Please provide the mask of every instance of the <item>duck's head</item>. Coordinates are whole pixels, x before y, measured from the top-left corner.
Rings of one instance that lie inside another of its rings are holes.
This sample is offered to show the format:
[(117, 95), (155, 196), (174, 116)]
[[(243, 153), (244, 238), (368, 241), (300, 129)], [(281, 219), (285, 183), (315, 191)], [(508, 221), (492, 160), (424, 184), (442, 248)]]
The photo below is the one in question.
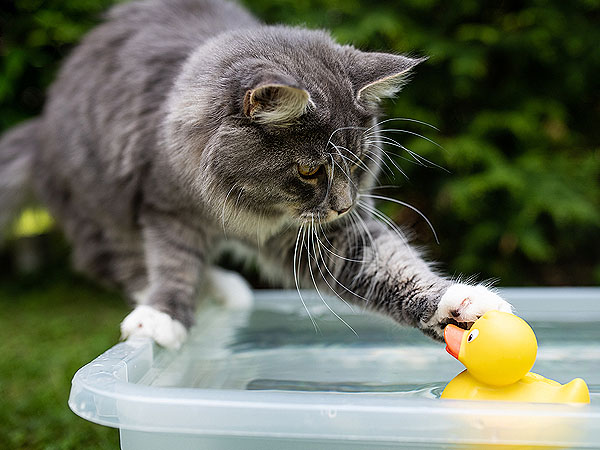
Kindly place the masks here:
[(447, 325), (444, 332), (444, 338), (447, 345), (446, 350), (464, 364), (470, 374), (482, 383), (498, 386), (504, 386), (514, 383), (523, 377), (532, 367), (535, 361), (537, 352), (537, 341), (532, 329), (524, 320), (512, 314), (498, 311), (489, 311), (476, 321), (468, 331), (453, 325)]

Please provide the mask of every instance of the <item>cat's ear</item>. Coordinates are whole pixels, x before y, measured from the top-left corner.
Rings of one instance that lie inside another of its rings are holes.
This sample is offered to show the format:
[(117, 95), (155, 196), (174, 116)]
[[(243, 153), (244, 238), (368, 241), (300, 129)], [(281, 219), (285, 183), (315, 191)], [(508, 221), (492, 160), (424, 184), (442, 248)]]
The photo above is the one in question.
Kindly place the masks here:
[(310, 106), (314, 106), (307, 91), (299, 86), (294, 81), (286, 79), (288, 77), (277, 76), (279, 77), (272, 77), (267, 81), (262, 81), (255, 87), (246, 91), (243, 101), (243, 113), (249, 118), (258, 123), (282, 126), (290, 125), (305, 113)]
[(373, 52), (371, 53), (354, 51), (352, 55), (351, 71), (356, 91), (356, 97), (358, 101), (366, 103), (379, 103), (381, 99), (394, 97), (402, 88), (406, 83), (411, 70), (418, 64), (426, 60), (428, 58), (412, 58), (407, 56)]

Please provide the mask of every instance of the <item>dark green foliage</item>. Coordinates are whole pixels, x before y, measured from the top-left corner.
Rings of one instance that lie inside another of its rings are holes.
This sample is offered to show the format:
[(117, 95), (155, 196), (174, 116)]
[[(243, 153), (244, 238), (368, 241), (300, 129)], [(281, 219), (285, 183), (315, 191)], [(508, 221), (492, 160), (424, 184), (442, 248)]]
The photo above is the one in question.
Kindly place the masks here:
[[(337, 39), (364, 49), (404, 52), (430, 56), (395, 102), (388, 104), (387, 117), (409, 117), (432, 123), (440, 129), (439, 133), (424, 126), (412, 127), (401, 121), (385, 124), (389, 128), (402, 128), (423, 134), (441, 144), (444, 150), (411, 135), (395, 133), (390, 136), (451, 172), (425, 168), (396, 159), (411, 180), (397, 180), (400, 188), (388, 192), (419, 207), (432, 220), (440, 236), (441, 245), (432, 247), (432, 256), (445, 262), (450, 273), (479, 273), (484, 277), (500, 277), (503, 284), (592, 284), (600, 282), (600, 246), (597, 242), (600, 225), (600, 81), (600, 1), (538, 1), (490, 3), (474, 1), (413, 0), (398, 2), (377, 1), (365, 3), (337, 0), (246, 0), (249, 7), (269, 22), (285, 22), (331, 29)], [(421, 238), (432, 241), (432, 236), (416, 214), (389, 204), (382, 209), (399, 222), (414, 222)]]
[[(451, 172), (422, 167), (397, 157), (396, 161), (411, 179), (397, 178), (398, 188), (378, 193), (395, 196), (420, 208), (433, 222), (440, 236), (441, 246), (431, 245), (431, 256), (442, 261), (450, 273), (478, 273), (483, 277), (500, 277), (503, 284), (592, 284), (600, 282), (600, 246), (597, 242), (600, 225), (600, 76), (600, 0), (507, 1), (493, 4), (474, 0), (419, 0), (359, 2), (355, 0), (245, 0), (248, 8), (269, 23), (285, 23), (330, 29), (338, 40), (364, 49), (412, 53), (431, 57), (418, 68), (412, 81), (396, 101), (387, 104), (387, 116), (417, 118), (436, 125), (440, 131), (399, 121), (385, 124), (390, 128), (405, 128), (441, 143), (445, 151), (413, 135), (397, 133), (390, 136)], [(40, 110), (44, 90), (55, 73), (59, 61), (85, 30), (95, 23), (110, 0), (84, 0), (48, 1), (20, 0), (3, 9), (0, 23), (3, 34), (0, 85), (0, 129)], [(413, 225), (420, 239), (433, 242), (432, 236), (417, 214), (390, 204), (380, 207), (395, 220)]]
[(0, 63), (0, 129), (3, 129), (31, 115), (37, 114), (42, 107), (45, 89), (53, 79), (60, 62), (86, 31), (101, 19), (102, 14), (109, 5), (116, 2), (108, 0), (16, 0), (4, 3), (0, 12), (0, 29), (2, 57)]

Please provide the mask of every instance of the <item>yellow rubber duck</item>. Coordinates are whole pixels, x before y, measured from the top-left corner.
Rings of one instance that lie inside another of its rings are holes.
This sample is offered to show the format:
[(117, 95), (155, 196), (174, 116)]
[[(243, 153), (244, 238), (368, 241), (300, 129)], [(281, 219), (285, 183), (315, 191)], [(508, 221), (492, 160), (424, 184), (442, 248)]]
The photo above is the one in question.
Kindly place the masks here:
[(440, 397), (448, 399), (487, 400), (498, 400), (549, 403), (590, 403), (589, 390), (584, 380), (577, 378), (564, 385), (529, 371), (535, 362), (537, 351), (537, 340), (531, 327), (522, 319), (512, 314), (498, 311), (489, 311), (480, 318), (466, 331), (454, 325), (447, 325), (444, 331), (444, 338), (447, 345), (446, 350), (466, 366), (466, 370), (457, 375), (446, 387)]

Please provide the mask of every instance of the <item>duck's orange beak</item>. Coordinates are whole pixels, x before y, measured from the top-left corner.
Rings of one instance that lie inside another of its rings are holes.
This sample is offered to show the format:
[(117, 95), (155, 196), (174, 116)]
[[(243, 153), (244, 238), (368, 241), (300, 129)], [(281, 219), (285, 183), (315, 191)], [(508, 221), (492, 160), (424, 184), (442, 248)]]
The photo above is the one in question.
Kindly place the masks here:
[(445, 327), (444, 332), (444, 339), (446, 343), (446, 351), (457, 359), (460, 351), (461, 343), (465, 332), (466, 331), (454, 325), (450, 324)]

